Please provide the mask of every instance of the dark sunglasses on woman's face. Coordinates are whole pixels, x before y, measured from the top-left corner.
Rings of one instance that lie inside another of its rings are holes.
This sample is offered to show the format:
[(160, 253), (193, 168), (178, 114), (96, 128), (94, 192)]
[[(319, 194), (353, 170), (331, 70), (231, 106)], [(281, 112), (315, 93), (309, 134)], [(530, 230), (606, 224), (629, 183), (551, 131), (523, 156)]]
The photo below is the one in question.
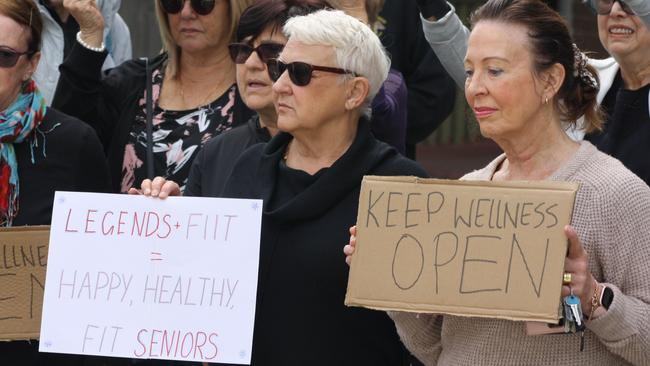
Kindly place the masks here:
[(18, 52), (13, 49), (9, 47), (4, 46), (0, 46), (0, 68), (11, 68), (15, 66), (19, 58), (23, 55), (30, 55), (34, 52)]
[(285, 63), (276, 59), (267, 60), (267, 66), (270, 79), (275, 83), (285, 71), (288, 71), (290, 79), (295, 86), (305, 86), (310, 83), (313, 71), (320, 71), (341, 74), (348, 74), (357, 75), (354, 73), (343, 69), (330, 67), (317, 66), (302, 62)]
[(284, 44), (269, 42), (267, 43), (263, 43), (254, 48), (248, 44), (244, 43), (232, 43), (228, 46), (231, 58), (237, 64), (244, 64), (253, 52), (256, 52), (263, 63), (267, 63), (268, 60), (277, 58), (284, 48)]
[[(207, 15), (214, 9), (216, 0), (189, 0), (192, 8), (197, 14), (202, 15)], [(186, 0), (160, 0), (160, 4), (165, 12), (169, 14), (176, 14), (181, 12), (184, 6)]]
[(631, 8), (622, 0), (586, 0), (589, 7), (594, 13), (601, 15), (609, 15), (612, 9), (615, 2), (619, 2), (622, 10), (626, 13), (630, 15), (635, 15)]

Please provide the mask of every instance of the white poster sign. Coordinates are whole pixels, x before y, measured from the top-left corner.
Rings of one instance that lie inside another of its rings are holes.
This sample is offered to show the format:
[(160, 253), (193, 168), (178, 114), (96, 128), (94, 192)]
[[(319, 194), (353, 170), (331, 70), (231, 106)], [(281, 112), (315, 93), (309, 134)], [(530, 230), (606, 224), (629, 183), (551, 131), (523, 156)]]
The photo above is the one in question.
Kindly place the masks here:
[(246, 364), (250, 364), (255, 309), (261, 224), (262, 202), (257, 200), (175, 197), (162, 200), (137, 196), (64, 192), (56, 192), (53, 212), (40, 339), (40, 351), (119, 357), (201, 361)]

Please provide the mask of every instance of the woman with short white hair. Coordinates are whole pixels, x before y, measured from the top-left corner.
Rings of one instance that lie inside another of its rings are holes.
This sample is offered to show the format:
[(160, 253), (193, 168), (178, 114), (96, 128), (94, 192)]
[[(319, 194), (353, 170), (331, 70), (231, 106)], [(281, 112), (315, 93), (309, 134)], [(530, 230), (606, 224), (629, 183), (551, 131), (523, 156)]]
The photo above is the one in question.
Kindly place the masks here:
[[(258, 289), (252, 360), (252, 365), (409, 365), (408, 355), (399, 340), (393, 323), (384, 312), (343, 306), (349, 271), (342, 263), (341, 249), (347, 238), (347, 229), (356, 221), (361, 181), (364, 175), (427, 175), (418, 164), (400, 155), (395, 149), (373, 137), (369, 123), (370, 104), (387, 76), (390, 63), (378, 38), (364, 23), (340, 11), (322, 10), (314, 13), (289, 19), (282, 29), (288, 40), (278, 59), (267, 60), (267, 69), (273, 84), (273, 98), (277, 113), (277, 128), (281, 131), (267, 143), (254, 145), (239, 157), (223, 190), (222, 197), (263, 199), (264, 205), (262, 225)], [(142, 182), (143, 195), (163, 198), (181, 193), (176, 183), (158, 177), (151, 182)], [(351, 347), (349, 340), (360, 340)]]
[(340, 243), (347, 242), (347, 230), (356, 220), (361, 180), (364, 175), (409, 175), (424, 176), (425, 172), (415, 163), (401, 156), (391, 147), (375, 139), (370, 132), (368, 114), (370, 103), (388, 74), (389, 62), (378, 38), (364, 23), (339, 11), (322, 11), (290, 19), (283, 29), (289, 40), (279, 58), (268, 62), (278, 116), (277, 125), (281, 132), (268, 143), (253, 146), (240, 157), (226, 185), (225, 196), (236, 198), (261, 198), (264, 202), (257, 304), (252, 365), (407, 365), (409, 360), (386, 313), (344, 306), (348, 272), (342, 260)]

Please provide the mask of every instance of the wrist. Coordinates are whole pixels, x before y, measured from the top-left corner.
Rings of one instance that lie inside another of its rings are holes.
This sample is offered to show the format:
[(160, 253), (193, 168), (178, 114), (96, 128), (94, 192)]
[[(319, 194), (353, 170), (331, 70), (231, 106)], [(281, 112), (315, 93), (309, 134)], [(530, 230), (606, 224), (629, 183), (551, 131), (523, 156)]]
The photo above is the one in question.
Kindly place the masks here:
[(428, 20), (433, 21), (443, 18), (451, 9), (447, 2), (444, 0), (416, 0), (419, 9), (423, 17)]
[(597, 318), (607, 312), (613, 300), (613, 291), (608, 287), (595, 281), (595, 285), (596, 285), (590, 302), (591, 304), (591, 308), (589, 314), (589, 320)]
[(85, 34), (83, 30), (78, 32), (76, 38), (78, 43), (82, 45), (85, 48), (97, 52), (105, 52), (105, 46), (103, 42), (103, 34), (93, 33), (86, 33)]

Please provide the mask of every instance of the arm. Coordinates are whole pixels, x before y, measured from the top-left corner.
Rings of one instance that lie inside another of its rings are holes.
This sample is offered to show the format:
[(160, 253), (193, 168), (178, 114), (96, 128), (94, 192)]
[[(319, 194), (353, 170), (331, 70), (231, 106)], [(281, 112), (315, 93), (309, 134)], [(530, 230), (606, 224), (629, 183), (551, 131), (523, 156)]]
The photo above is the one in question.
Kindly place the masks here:
[(460, 19), (455, 12), (455, 8), (450, 5), (451, 9), (447, 14), (438, 20), (431, 17), (428, 19), (422, 18), (424, 35), (429, 44), (445, 69), (461, 89), (464, 89), (465, 79), (464, 59), (467, 49), (467, 42), (470, 31), (462, 23)]
[(650, 0), (628, 0), (624, 2), (626, 2), (634, 12), (638, 16), (639, 16), (645, 25), (648, 30), (650, 30)]
[(636, 179), (632, 182), (625, 182), (627, 187), (611, 193), (615, 198), (609, 214), (602, 218), (601, 223), (610, 229), (604, 237), (606, 243), (596, 250), (597, 261), (601, 263), (603, 276), (601, 282), (614, 291), (614, 299), (608, 310), (586, 324), (588, 328), (595, 333), (609, 351), (620, 356), (634, 365), (650, 365), (650, 287), (647, 282), (650, 277), (650, 268), (647, 263), (650, 259), (650, 204), (650, 189), (641, 181)]
[[(78, 118), (87, 123), (94, 128), (106, 149), (110, 140), (113, 136), (112, 128), (117, 118), (117, 113), (110, 113), (124, 107), (112, 99), (123, 95), (127, 92), (114, 89), (118, 80), (114, 77), (102, 78), (101, 68), (107, 56), (106, 50), (100, 52), (89, 49), (76, 42), (67, 58), (60, 66), (61, 73), (51, 106), (67, 114)], [(104, 28), (104, 20), (94, 1), (85, 1), (65, 0), (64, 4), (66, 8), (79, 24), (80, 28), (79, 39), (89, 46), (98, 48), (102, 45)]]
[(388, 314), (394, 322), (401, 340), (408, 350), (420, 360), (425, 366), (435, 366), (442, 350), (441, 337), (441, 333), (443, 318), (442, 316), (433, 314), (421, 314), (405, 312), (389, 311)]
[(396, 0), (386, 2), (381, 14), (385, 27), (381, 32), (381, 39), (392, 59), (392, 67), (402, 73), (408, 91), (407, 104), (407, 145), (413, 145), (424, 139), (441, 124), (453, 109), (456, 93), (452, 80), (444, 69), (431, 49), (424, 36), (416, 0)]
[(54, 98), (52, 102), (53, 107), (67, 114), (86, 122), (95, 129), (99, 138), (106, 148), (112, 136), (112, 121), (108, 118), (107, 104), (111, 100), (104, 96), (104, 89), (101, 71), (107, 52), (96, 52), (85, 48), (77, 43), (73, 47), (67, 59), (61, 64), (60, 69), (61, 74), (57, 86)]
[(396, 148), (400, 153), (405, 154), (405, 147), (407, 116), (407, 92), (406, 85), (402, 76), (398, 71), (391, 69), (386, 80), (372, 102), (372, 118), (371, 127), (374, 134), (378, 139), (387, 143)]

